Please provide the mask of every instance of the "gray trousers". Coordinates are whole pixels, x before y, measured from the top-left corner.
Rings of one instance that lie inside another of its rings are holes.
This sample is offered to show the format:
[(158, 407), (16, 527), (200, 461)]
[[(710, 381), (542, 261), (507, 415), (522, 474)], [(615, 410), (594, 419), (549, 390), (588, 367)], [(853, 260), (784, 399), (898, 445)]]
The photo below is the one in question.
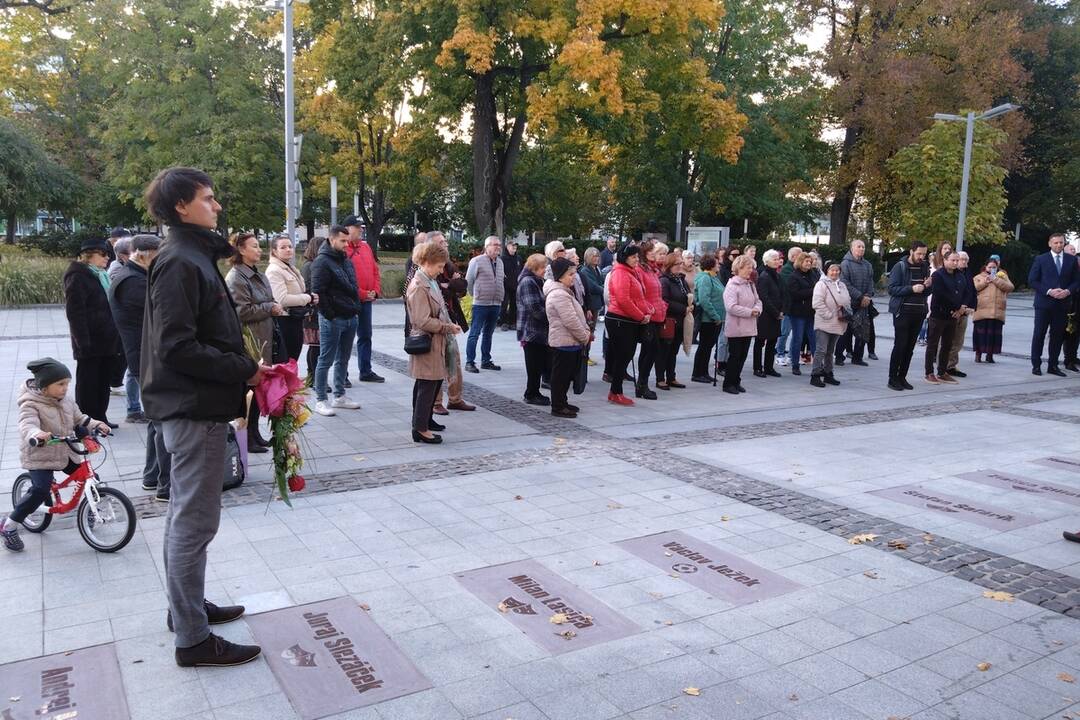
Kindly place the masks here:
[(152, 421), (147, 426), (145, 461), (143, 475), (144, 485), (155, 485), (160, 490), (168, 491), (170, 486), (171, 468), (171, 461), (169, 453), (165, 448), (163, 435), (160, 422)]
[(815, 329), (815, 341), (816, 345), (813, 360), (812, 375), (829, 375), (833, 373), (833, 357), (840, 335), (824, 331), (820, 329)]
[(170, 503), (165, 521), (164, 548), (167, 593), (175, 631), (176, 647), (189, 647), (199, 644), (209, 636), (210, 630), (204, 606), (207, 550), (219, 527), (227, 428), (224, 422), (184, 419), (174, 419), (161, 422), (165, 446), (172, 458)]

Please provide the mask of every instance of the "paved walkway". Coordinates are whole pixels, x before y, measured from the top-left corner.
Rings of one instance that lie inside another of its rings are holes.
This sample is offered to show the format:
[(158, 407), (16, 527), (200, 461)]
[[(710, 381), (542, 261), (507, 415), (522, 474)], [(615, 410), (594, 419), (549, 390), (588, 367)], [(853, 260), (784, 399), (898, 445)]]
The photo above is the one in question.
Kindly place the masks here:
[[(244, 603), (252, 615), (345, 596), (392, 641), (370, 661), (376, 672), (410, 662), (425, 680), (415, 692), (361, 706), (333, 717), (394, 720), (473, 718), (532, 720), (631, 718), (991, 719), (1058, 718), (1080, 713), (1080, 547), (1061, 541), (1060, 530), (1080, 527), (1079, 376), (1033, 378), (1025, 358), (1007, 356), (991, 367), (962, 360), (970, 376), (954, 388), (917, 383), (915, 392), (895, 393), (885, 387), (890, 328), (879, 318), (878, 362), (838, 369), (839, 388), (813, 389), (806, 378), (746, 379), (749, 392), (737, 398), (697, 385), (624, 410), (607, 404), (596, 367), (576, 421), (559, 420), (520, 401), (525, 368), (512, 333), (497, 332), (494, 357), (504, 370), (467, 376), (466, 398), (481, 407), (476, 413), (452, 413), (442, 446), (416, 446), (408, 435), (410, 389), (401, 348), (401, 304), (380, 304), (375, 312), (377, 363), (387, 383), (353, 388), (364, 409), (314, 420), (309, 427), (309, 485), (290, 509), (269, 500), (269, 466), (256, 459), (245, 487), (227, 494), (221, 530), (210, 551), (209, 598)], [(40, 536), (24, 533), (26, 553), (0, 556), (2, 626), (0, 694), (15, 717), (31, 716), (14, 684), (21, 661), (99, 645), (115, 654), (122, 700), (106, 718), (315, 718), (282, 666), (283, 650), (236, 670), (183, 670), (173, 665), (160, 558), (162, 507), (139, 488), (144, 429), (123, 425), (99, 474), (136, 499), (142, 518), (134, 541), (116, 556), (92, 553), (65, 517)], [(28, 359), (46, 354), (71, 361), (62, 311), (45, 308), (0, 312), (0, 409), (8, 421), (0, 457), (0, 510), (10, 508), (9, 485), (19, 469), (14, 399)], [(1030, 297), (1010, 302), (1005, 350), (1022, 355), (1030, 337)], [(582, 606), (580, 627), (542, 622), (553, 614), (537, 586), (558, 587), (563, 603)], [(520, 562), (486, 573), (520, 579), (501, 606), (467, 571)], [(220, 627), (229, 639), (248, 640), (265, 625), (256, 619)], [(315, 686), (335, 671), (319, 655), (304, 677)], [(114, 397), (113, 416), (122, 417), (123, 398)], [(540, 615), (532, 622), (518, 600)]]

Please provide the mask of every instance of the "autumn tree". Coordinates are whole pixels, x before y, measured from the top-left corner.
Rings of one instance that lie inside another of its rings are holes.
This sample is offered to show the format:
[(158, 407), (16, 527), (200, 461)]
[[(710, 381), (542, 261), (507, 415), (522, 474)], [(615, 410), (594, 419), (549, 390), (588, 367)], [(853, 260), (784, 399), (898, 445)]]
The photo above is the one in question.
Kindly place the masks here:
[(52, 157), (27, 130), (8, 120), (0, 118), (0, 178), (0, 215), (6, 222), (5, 244), (14, 244), (16, 224), (19, 217), (34, 214), (38, 209), (65, 210), (74, 206), (80, 188), (77, 177)]
[[(895, 218), (896, 230), (904, 236), (922, 240), (932, 247), (944, 242), (953, 242), (956, 236), (964, 159), (965, 123), (939, 121), (919, 135), (918, 141), (900, 150), (886, 163), (897, 211)], [(1006, 203), (1003, 181), (1006, 175), (1000, 150), (1007, 140), (1007, 133), (992, 126), (986, 121), (976, 121), (973, 142), (964, 239), (966, 244), (993, 244), (1003, 241), (1002, 218)]]
[[(989, 107), (1001, 98), (1021, 101), (1027, 74), (1017, 58), (1017, 50), (1033, 41), (1023, 23), (1030, 4), (1005, 0), (971, 3), (954, 0), (805, 0), (805, 7), (819, 17), (829, 31), (824, 69), (833, 81), (830, 90), (830, 114), (843, 131), (830, 211), (831, 244), (845, 244), (853, 204), (859, 192), (872, 196), (884, 192), (885, 162), (927, 127), (934, 112), (954, 112), (961, 107)], [(1015, 161), (1027, 121), (1016, 112), (1002, 121), (1011, 139), (1002, 154), (1009, 165)]]

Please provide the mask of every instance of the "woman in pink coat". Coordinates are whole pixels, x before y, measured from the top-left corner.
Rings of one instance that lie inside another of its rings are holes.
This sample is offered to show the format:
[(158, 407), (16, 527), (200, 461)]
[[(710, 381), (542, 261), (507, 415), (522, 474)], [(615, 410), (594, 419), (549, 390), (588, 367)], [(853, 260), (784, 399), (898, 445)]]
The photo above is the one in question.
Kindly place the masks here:
[(757, 319), (762, 311), (762, 304), (751, 276), (755, 269), (755, 263), (752, 257), (744, 255), (736, 258), (732, 265), (732, 276), (725, 288), (723, 296), (726, 313), (724, 332), (728, 342), (728, 358), (724, 377), (723, 390), (731, 395), (747, 391), (741, 386), (741, 374), (753, 339), (757, 333)]

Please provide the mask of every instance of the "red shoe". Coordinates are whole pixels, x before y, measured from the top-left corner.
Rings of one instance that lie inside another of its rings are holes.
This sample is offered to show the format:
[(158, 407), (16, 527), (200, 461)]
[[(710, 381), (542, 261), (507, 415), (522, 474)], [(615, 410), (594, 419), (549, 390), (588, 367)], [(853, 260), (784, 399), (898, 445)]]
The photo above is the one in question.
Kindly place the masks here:
[(608, 401), (618, 405), (627, 406), (632, 406), (635, 404), (633, 400), (622, 394), (616, 394), (609, 392)]

